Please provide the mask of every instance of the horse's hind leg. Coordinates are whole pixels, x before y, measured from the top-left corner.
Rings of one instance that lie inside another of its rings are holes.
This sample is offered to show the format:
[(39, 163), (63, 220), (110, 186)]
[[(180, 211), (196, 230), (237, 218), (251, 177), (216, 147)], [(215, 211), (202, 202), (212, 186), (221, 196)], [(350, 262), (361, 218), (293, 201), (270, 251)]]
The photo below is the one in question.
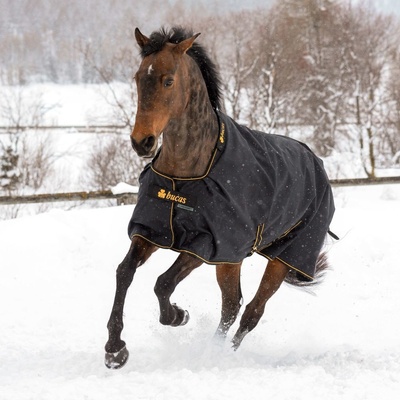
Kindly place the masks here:
[(278, 289), (285, 278), (289, 270), (287, 266), (278, 260), (277, 259), (269, 261), (256, 294), (252, 301), (247, 305), (240, 322), (240, 325), (232, 341), (235, 350), (239, 347), (243, 339), (249, 332), (255, 328), (263, 314), (267, 302)]
[(217, 281), (221, 291), (222, 298), (221, 319), (215, 335), (216, 337), (225, 338), (228, 331), (237, 318), (242, 302), (242, 296), (240, 282), (241, 263), (237, 264), (225, 264), (217, 265), (216, 269)]
[(125, 346), (125, 342), (121, 340), (121, 334), (123, 327), (123, 309), (127, 291), (132, 281), (137, 268), (145, 262), (156, 249), (155, 246), (138, 237), (134, 237), (127, 255), (118, 267), (116, 276), (117, 282), (115, 297), (110, 317), (107, 325), (109, 333), (109, 338), (105, 346), (106, 354), (105, 363), (108, 368), (116, 369), (121, 367), (126, 363), (129, 354)]
[(188, 322), (189, 318), (188, 312), (182, 309), (175, 304), (170, 304), (170, 298), (177, 285), (185, 278), (196, 268), (200, 266), (203, 262), (196, 257), (185, 253), (181, 253), (172, 266), (157, 279), (154, 290), (158, 299), (160, 307), (160, 321), (163, 325), (178, 326), (184, 325)]

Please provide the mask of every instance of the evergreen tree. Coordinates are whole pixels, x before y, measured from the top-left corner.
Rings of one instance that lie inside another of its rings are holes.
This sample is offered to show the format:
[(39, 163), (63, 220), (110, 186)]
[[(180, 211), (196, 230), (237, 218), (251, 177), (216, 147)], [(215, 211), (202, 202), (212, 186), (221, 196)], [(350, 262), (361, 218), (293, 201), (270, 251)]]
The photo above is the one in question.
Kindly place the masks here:
[(0, 156), (0, 189), (3, 191), (8, 193), (12, 191), (16, 190), (20, 182), (20, 173), (18, 167), (18, 161), (19, 157), (17, 153), (13, 149), (11, 145), (1, 147), (2, 152)]

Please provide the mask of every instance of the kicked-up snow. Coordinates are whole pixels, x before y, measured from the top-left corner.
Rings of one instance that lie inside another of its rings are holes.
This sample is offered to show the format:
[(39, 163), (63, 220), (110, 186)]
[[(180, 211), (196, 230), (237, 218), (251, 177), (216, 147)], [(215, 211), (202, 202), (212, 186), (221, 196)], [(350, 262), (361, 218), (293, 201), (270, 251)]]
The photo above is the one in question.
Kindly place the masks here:
[[(124, 335), (131, 357), (123, 370), (107, 371), (103, 362), (107, 332), (106, 325), (111, 309), (115, 287), (115, 269), (128, 250), (127, 226), (133, 206), (88, 210), (63, 211), (57, 210), (34, 216), (0, 222), (0, 400), (145, 399), (170, 400), (189, 399), (342, 399), (396, 399), (400, 391), (400, 239), (400, 185), (383, 186), (335, 189), (337, 209), (331, 228), (341, 239), (338, 243), (328, 239), (326, 244), (332, 268), (314, 296), (284, 285), (271, 300), (259, 325), (246, 338), (237, 352), (232, 351), (229, 343), (215, 343), (212, 338), (219, 320), (220, 294), (215, 277), (215, 267), (203, 265), (178, 286), (171, 300), (189, 311), (191, 318), (186, 326), (177, 328), (165, 327), (158, 323), (158, 305), (153, 289), (156, 278), (172, 263), (177, 255), (161, 249), (138, 271), (126, 298)], [(264, 269), (265, 259), (254, 256), (246, 260), (242, 274), (244, 301), (249, 302), (254, 294)], [(228, 338), (233, 336), (237, 321)]]

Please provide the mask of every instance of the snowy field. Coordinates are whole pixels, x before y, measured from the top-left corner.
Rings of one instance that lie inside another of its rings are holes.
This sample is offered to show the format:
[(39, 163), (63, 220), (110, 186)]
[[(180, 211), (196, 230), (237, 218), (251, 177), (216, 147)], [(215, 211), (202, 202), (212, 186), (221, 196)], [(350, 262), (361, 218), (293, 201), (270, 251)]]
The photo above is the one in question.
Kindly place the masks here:
[[(335, 189), (337, 210), (331, 229), (342, 238), (339, 242), (326, 241), (332, 267), (315, 297), (284, 285), (270, 302), (259, 326), (248, 335), (237, 352), (232, 352), (228, 341), (223, 347), (213, 343), (212, 336), (219, 320), (220, 295), (215, 279), (214, 267), (205, 265), (190, 276), (177, 289), (172, 300), (190, 311), (191, 319), (186, 326), (178, 328), (165, 327), (158, 324), (158, 305), (152, 289), (156, 279), (176, 257), (175, 253), (160, 250), (138, 272), (128, 294), (123, 335), (130, 351), (130, 360), (122, 370), (108, 371), (103, 364), (103, 347), (107, 338), (106, 326), (115, 290), (115, 270), (130, 245), (125, 230), (132, 211), (131, 206), (86, 210), (63, 211), (57, 210), (38, 215), (0, 222), (1, 257), (0, 262), (0, 400), (115, 399), (202, 399), (352, 399), (397, 399), (400, 392), (400, 263), (400, 185)], [(263, 271), (264, 260), (254, 256), (246, 261), (242, 274), (245, 303), (251, 300)]]

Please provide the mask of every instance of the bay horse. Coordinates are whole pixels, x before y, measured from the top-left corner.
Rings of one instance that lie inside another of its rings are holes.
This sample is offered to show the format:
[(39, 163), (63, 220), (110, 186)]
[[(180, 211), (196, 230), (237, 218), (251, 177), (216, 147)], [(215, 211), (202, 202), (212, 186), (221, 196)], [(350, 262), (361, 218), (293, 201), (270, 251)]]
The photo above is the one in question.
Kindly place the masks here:
[[(115, 298), (108, 324), (109, 337), (105, 347), (105, 363), (108, 368), (117, 369), (126, 364), (129, 354), (121, 335), (123, 327), (123, 309), (127, 292), (136, 271), (159, 247), (177, 251), (179, 255), (171, 267), (157, 279), (154, 290), (159, 302), (161, 323), (175, 327), (185, 325), (189, 319), (189, 313), (169, 300), (176, 286), (194, 270), (204, 263), (216, 265), (216, 278), (222, 294), (221, 318), (215, 336), (224, 338), (237, 317), (242, 303), (240, 272), (243, 259), (255, 252), (269, 259), (259, 287), (254, 297), (246, 307), (232, 341), (233, 349), (237, 350), (246, 335), (255, 328), (264, 312), (266, 303), (285, 281), (296, 286), (305, 287), (319, 283), (328, 265), (325, 255), (321, 251), (334, 211), (332, 191), (321, 160), (304, 144), (286, 137), (254, 131), (240, 125), (221, 112), (221, 83), (215, 64), (211, 61), (204, 48), (194, 40), (200, 35), (176, 26), (170, 30), (161, 29), (146, 37), (136, 27), (135, 36), (141, 51), (142, 60), (135, 77), (138, 94), (138, 103), (135, 123), (131, 136), (132, 146), (139, 156), (153, 159), (141, 172), (138, 199), (128, 229), (131, 243), (128, 253), (117, 269)], [(162, 133), (162, 145), (158, 151), (158, 142)]]

